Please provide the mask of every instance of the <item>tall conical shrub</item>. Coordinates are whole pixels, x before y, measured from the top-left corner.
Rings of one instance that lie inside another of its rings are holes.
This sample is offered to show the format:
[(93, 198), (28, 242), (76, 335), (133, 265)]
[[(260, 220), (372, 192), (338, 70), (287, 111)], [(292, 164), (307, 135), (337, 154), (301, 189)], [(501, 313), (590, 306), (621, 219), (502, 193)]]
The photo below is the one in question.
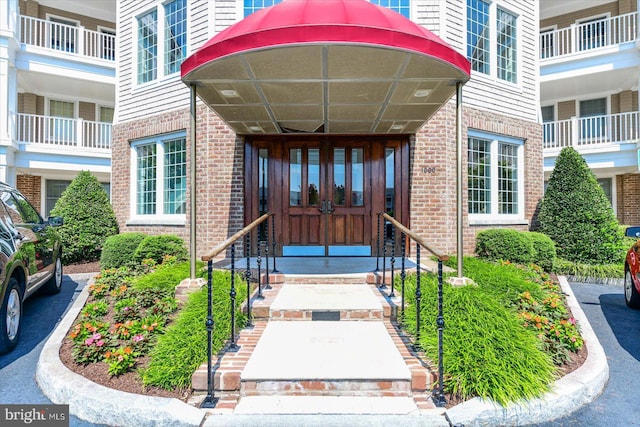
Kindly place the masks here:
[(65, 224), (57, 229), (63, 243), (62, 259), (64, 264), (86, 261), (99, 260), (103, 245), (107, 237), (118, 233), (118, 224), (107, 194), (102, 185), (89, 171), (81, 171), (58, 199), (54, 208), (51, 212), (51, 216), (62, 216)]
[(623, 236), (612, 207), (595, 176), (579, 153), (571, 147), (565, 147), (557, 158), (555, 167), (551, 175), (545, 195), (541, 204), (539, 213), (540, 231), (546, 234), (555, 242), (558, 256), (570, 261), (594, 264), (603, 264), (619, 262), (621, 257)]

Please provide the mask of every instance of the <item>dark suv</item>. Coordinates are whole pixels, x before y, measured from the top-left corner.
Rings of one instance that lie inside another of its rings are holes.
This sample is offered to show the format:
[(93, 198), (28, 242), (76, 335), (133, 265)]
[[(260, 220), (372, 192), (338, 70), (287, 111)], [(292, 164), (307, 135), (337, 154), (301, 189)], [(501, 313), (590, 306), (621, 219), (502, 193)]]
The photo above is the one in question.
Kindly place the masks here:
[(16, 346), (19, 337), (24, 300), (35, 293), (39, 289), (46, 293), (53, 294), (60, 292), (62, 280), (61, 243), (54, 227), (62, 225), (62, 217), (52, 217), (45, 221), (21, 193), (7, 184), (0, 183), (0, 353), (8, 352)]

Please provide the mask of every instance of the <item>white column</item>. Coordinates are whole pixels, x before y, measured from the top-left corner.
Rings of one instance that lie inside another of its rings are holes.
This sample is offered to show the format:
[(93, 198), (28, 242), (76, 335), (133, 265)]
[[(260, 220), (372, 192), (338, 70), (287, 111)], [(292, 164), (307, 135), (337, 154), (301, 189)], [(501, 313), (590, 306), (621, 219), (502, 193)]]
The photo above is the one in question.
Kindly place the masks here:
[(17, 111), (17, 73), (14, 62), (16, 53), (19, 49), (18, 32), (19, 15), (18, 0), (5, 0), (0, 2), (0, 181), (14, 185), (16, 180), (14, 163), (15, 143), (15, 123)]

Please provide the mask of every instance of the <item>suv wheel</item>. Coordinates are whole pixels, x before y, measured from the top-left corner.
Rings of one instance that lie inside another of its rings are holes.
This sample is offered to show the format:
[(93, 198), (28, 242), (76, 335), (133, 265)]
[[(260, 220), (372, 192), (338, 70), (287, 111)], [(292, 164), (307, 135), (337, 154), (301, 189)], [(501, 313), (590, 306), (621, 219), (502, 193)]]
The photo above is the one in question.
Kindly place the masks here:
[(16, 346), (20, 332), (22, 312), (22, 296), (18, 282), (15, 278), (11, 278), (8, 282), (6, 291), (0, 309), (0, 353), (4, 353), (10, 351)]
[(62, 281), (63, 269), (60, 256), (58, 255), (55, 262), (54, 271), (52, 277), (43, 285), (42, 290), (45, 294), (55, 294), (59, 293), (61, 289)]
[(632, 274), (628, 267), (625, 269), (624, 286), (625, 301), (628, 307), (633, 308), (640, 308), (640, 293), (636, 290), (635, 285), (633, 281)]

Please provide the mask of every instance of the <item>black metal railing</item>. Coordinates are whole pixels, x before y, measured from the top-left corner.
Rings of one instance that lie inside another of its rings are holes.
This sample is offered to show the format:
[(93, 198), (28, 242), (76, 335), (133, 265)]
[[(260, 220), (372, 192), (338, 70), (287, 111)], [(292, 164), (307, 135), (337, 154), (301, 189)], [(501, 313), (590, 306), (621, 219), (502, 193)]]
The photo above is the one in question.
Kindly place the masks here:
[[(229, 250), (230, 262), (230, 294), (231, 325), (230, 338), (226, 347), (226, 352), (236, 352), (239, 348), (236, 341), (236, 298), (237, 294), (235, 281), (237, 272), (236, 265), (236, 245), (239, 241), (243, 245), (246, 264), (243, 275), (247, 286), (247, 296), (246, 309), (247, 319), (245, 327), (249, 328), (253, 326), (253, 320), (251, 300), (252, 296), (251, 290), (252, 276), (251, 264), (252, 238), (256, 238), (257, 270), (257, 287), (256, 299), (263, 299), (262, 276), (261, 270), (262, 256), (262, 246), (265, 245), (265, 277), (266, 283), (264, 289), (271, 289), (269, 282), (269, 237), (273, 237), (272, 248), (273, 272), (277, 272), (275, 265), (275, 216), (270, 213), (266, 213), (227, 239), (201, 258), (207, 263), (208, 312), (205, 323), (207, 330), (207, 395), (200, 407), (205, 408), (214, 408), (218, 400), (214, 395), (212, 337), (215, 324), (212, 309), (212, 290), (213, 262), (214, 258), (224, 251)], [(269, 218), (271, 218), (272, 234), (269, 233)]]
[[(432, 392), (434, 403), (438, 406), (445, 407), (446, 399), (444, 394), (443, 379), (444, 374), (443, 363), (443, 333), (445, 324), (443, 313), (443, 262), (447, 261), (449, 257), (433, 248), (419, 235), (407, 228), (390, 215), (380, 212), (378, 216), (377, 227), (377, 235), (376, 271), (379, 271), (380, 245), (380, 238), (382, 234), (382, 255), (383, 259), (382, 268), (383, 273), (380, 288), (386, 287), (386, 267), (387, 247), (390, 243), (391, 256), (390, 260), (391, 278), (390, 282), (391, 286), (389, 297), (396, 297), (394, 288), (395, 276), (394, 268), (396, 251), (396, 235), (400, 232), (401, 268), (401, 302), (400, 321), (402, 322), (404, 318), (405, 302), (406, 260), (406, 243), (408, 238), (416, 242), (416, 288), (415, 292), (416, 316), (416, 331), (414, 339), (414, 350), (420, 350), (421, 308), (422, 303), (420, 251), (422, 247), (438, 258), (438, 314), (436, 322), (438, 334), (438, 386)], [(381, 224), (384, 220), (384, 230), (381, 231)]]

